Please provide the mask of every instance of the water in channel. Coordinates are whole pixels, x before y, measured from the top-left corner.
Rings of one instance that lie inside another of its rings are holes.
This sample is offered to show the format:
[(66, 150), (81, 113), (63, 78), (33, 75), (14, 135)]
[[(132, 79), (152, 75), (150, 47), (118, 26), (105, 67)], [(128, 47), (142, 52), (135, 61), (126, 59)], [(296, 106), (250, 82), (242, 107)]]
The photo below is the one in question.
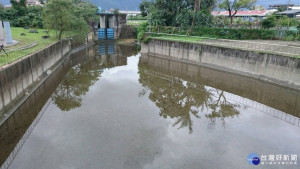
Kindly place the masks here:
[[(71, 56), (70, 61), (66, 61), (15, 113), (12, 125), (1, 128), (0, 145), (1, 151), (0, 156), (1, 164), (12, 169), (51, 169), (55, 168), (104, 169), (190, 169), (220, 168), (227, 169), (254, 168), (247, 161), (248, 154), (256, 152), (259, 156), (266, 155), (291, 155), (300, 153), (300, 92), (249, 78), (205, 68), (194, 65), (163, 58), (140, 54), (135, 46), (127, 46), (110, 43), (95, 46), (79, 52)], [(272, 165), (260, 164), (255, 168), (299, 168), (299, 164)]]

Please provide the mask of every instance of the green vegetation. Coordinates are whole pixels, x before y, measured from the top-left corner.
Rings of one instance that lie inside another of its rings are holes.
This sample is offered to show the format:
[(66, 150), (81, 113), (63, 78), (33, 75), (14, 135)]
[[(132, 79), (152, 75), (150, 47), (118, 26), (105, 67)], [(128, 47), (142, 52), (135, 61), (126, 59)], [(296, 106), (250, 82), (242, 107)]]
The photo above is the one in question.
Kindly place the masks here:
[(261, 23), (263, 28), (266, 29), (272, 28), (276, 26), (276, 19), (275, 15), (270, 15), (266, 17)]
[(275, 27), (279, 28), (288, 27), (296, 27), (300, 28), (300, 23), (299, 19), (294, 18), (290, 18), (286, 16), (278, 17), (277, 18), (275, 14), (267, 16), (264, 20), (261, 21), (262, 28), (266, 29), (275, 28)]
[[(232, 20), (238, 11), (245, 9), (252, 9), (256, 1), (257, 0), (237, 0), (233, 1), (229, 0), (221, 0), (217, 7), (229, 11), (229, 16), (219, 16), (213, 17), (211, 14), (212, 9), (217, 6), (216, 0), (189, 0), (185, 1), (177, 0), (171, 1), (157, 0), (149, 1), (145, 0), (140, 4), (140, 8), (142, 17), (146, 17), (151, 27), (151, 32), (186, 35), (211, 37), (212, 38), (247, 40), (255, 39), (276, 40), (284, 40), (291, 41), (300, 39), (299, 31), (300, 27), (300, 21), (294, 18), (282, 17), (271, 15), (262, 21), (258, 19), (254, 21), (243, 21), (242, 19)], [(142, 41), (145, 40), (144, 32), (150, 31), (142, 23), (138, 30), (138, 40)], [(261, 26), (264, 29), (260, 29)]]
[[(298, 40), (300, 39), (300, 35), (297, 30), (286, 30), (282, 32), (278, 32), (278, 30), (268, 29), (242, 29), (220, 28), (208, 28), (210, 27), (202, 28), (198, 27), (192, 28), (187, 30), (183, 28), (174, 27), (160, 26), (152, 26), (151, 28), (151, 32), (163, 33), (172, 34), (184, 35), (197, 36), (215, 38), (224, 39), (247, 40), (261, 39), (266, 40), (288, 40), (286, 41)], [(139, 41), (143, 41), (146, 37), (145, 37), (144, 33), (149, 31), (149, 27), (148, 27), (147, 23), (140, 25), (138, 29), (138, 39)]]
[(11, 25), (17, 27), (28, 27), (39, 28), (43, 28), (42, 14), (42, 10), (43, 8), (39, 6), (31, 6), (27, 7), (20, 4), (23, 1), (17, 2), (16, 0), (13, 4), (12, 8), (4, 8), (0, 10), (0, 20), (5, 20), (10, 21)]
[(163, 35), (159, 36), (155, 35), (155, 37), (147, 37), (144, 42), (145, 43), (147, 44), (152, 39), (170, 40), (173, 41), (185, 42), (196, 43), (204, 39), (200, 37), (186, 36), (179, 36)]
[[(73, 36), (77, 40), (79, 41), (84, 39), (89, 31), (89, 28), (87, 23), (90, 19), (93, 20), (96, 12), (98, 8), (93, 8), (93, 6), (88, 3), (81, 1), (76, 1), (74, 4), (74, 0), (52, 0), (47, 2), (43, 10), (43, 17), (45, 28), (50, 29), (54, 29), (59, 31), (58, 38), (61, 39), (63, 34), (67, 33)], [(52, 12), (56, 10), (58, 12)]]
[[(72, 37), (76, 41), (81, 41), (85, 39), (90, 28), (88, 24), (96, 20), (97, 16), (95, 15), (97, 11), (97, 7), (83, 0), (49, 0), (46, 2), (44, 7), (32, 6), (26, 7), (26, 0), (15, 1), (17, 0), (11, 0), (12, 8), (5, 8), (0, 4), (0, 20), (9, 20), (12, 26), (12, 33), (13, 39), (19, 41), (18, 44), (11, 47), (5, 48), (7, 51), (15, 49), (16, 51), (9, 52), (7, 56), (2, 54), (0, 60), (0, 65), (11, 62), (44, 48), (48, 45), (55, 42), (64, 37)], [(39, 32), (37, 33), (29, 33), (30, 29), (25, 29), (20, 27), (30, 27)], [(19, 48), (30, 45), (30, 48), (23, 50)], [(42, 36), (48, 36), (48, 31), (51, 38), (42, 39)], [(35, 41), (38, 44), (34, 44)]]
[(88, 24), (89, 22), (97, 20), (97, 16), (95, 14), (97, 11), (97, 7), (93, 5), (89, 2), (82, 0), (49, 0), (46, 2), (44, 7), (36, 6), (26, 6), (26, 0), (15, 1), (17, 0), (11, 0), (12, 8), (4, 8), (0, 4), (0, 20), (5, 20), (10, 21), (11, 25), (15, 27), (46, 28), (50, 30), (54, 29), (59, 31), (58, 38), (61, 39), (63, 33), (68, 34), (68, 36), (75, 36), (75, 40), (82, 40), (86, 36), (89, 29)]
[(182, 29), (171, 27), (159, 27), (155, 26), (153, 27), (152, 28), (152, 32), (156, 32), (172, 34), (178, 34), (185, 35), (198, 36), (215, 38), (228, 39), (246, 40), (253, 39), (276, 39), (275, 34), (276, 36), (276, 31), (272, 30), (256, 29), (233, 29), (227, 28), (229, 29), (219, 28), (194, 28), (189, 31)]
[[(2, 65), (9, 62), (12, 62), (18, 59), (33, 53), (39, 50), (44, 48), (49, 45), (57, 41), (55, 34), (55, 31), (53, 31), (49, 32), (50, 38), (46, 39), (42, 39), (42, 36), (44, 36), (48, 34), (43, 31), (47, 31), (44, 29), (37, 29), (38, 33), (29, 33), (29, 30), (21, 28), (12, 27), (11, 30), (13, 39), (18, 41), (19, 43), (15, 45), (5, 49), (8, 50), (6, 51), (16, 49), (32, 43), (36, 41), (37, 45), (31, 48), (23, 50), (18, 50), (11, 52), (8, 53), (8, 56), (4, 55), (1, 55), (0, 60), (0, 65)], [(21, 36), (22, 32), (26, 34), (26, 36)]]
[(138, 28), (137, 40), (140, 41), (144, 40), (145, 36), (145, 32), (147, 32), (147, 29), (149, 25), (148, 22), (144, 22), (146, 23), (142, 23)]
[(200, 0), (185, 0), (187, 1), (177, 0), (168, 1), (162, 0), (158, 0), (148, 1), (144, 0), (140, 5), (140, 9), (143, 17), (147, 17), (152, 25), (158, 25), (171, 26), (182, 27), (187, 28), (195, 26), (203, 27), (211, 25), (212, 19), (211, 12), (216, 2), (215, 0), (201, 0), (201, 4), (199, 6)]

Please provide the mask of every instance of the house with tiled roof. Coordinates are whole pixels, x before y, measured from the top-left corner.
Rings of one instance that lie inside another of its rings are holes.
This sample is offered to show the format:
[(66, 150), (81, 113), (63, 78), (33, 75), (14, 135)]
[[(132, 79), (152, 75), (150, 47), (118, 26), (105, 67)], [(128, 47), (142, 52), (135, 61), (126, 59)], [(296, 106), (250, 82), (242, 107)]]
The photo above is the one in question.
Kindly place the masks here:
[[(259, 19), (257, 20), (261, 20), (263, 19), (268, 15), (269, 15), (273, 13), (277, 11), (275, 10), (265, 10), (259, 11), (251, 10), (249, 11), (239, 11), (235, 14), (234, 19), (238, 19), (239, 18), (245, 21), (253, 21)], [(211, 13), (213, 14), (211, 15), (216, 16), (229, 16), (229, 12), (227, 11), (215, 11)]]

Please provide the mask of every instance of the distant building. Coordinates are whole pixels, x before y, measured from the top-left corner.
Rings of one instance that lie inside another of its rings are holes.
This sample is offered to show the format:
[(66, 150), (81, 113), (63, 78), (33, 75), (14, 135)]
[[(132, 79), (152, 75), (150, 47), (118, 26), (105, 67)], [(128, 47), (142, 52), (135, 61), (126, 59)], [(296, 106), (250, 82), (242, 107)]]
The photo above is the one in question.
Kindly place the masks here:
[(295, 9), (291, 10), (287, 10), (282, 12), (276, 13), (279, 15), (284, 15), (289, 17), (290, 18), (296, 18), (299, 14), (300, 16), (300, 9)]
[(141, 12), (139, 11), (118, 11), (122, 14), (127, 14), (127, 16), (136, 16), (141, 14)]
[(276, 9), (277, 10), (279, 8), (287, 9), (292, 7), (296, 5), (293, 4), (276, 4), (272, 5), (269, 5), (269, 9), (268, 7), (269, 10)]
[(262, 11), (266, 10), (264, 6), (260, 5), (256, 5), (252, 8), (251, 9), (251, 10), (256, 11)]
[(290, 9), (294, 10), (295, 9), (300, 9), (300, 6), (292, 6), (294, 7), (290, 7)]
[[(261, 11), (238, 11), (234, 17), (235, 19), (239, 19), (239, 18), (245, 21), (253, 21), (259, 19), (257, 20), (261, 20), (263, 19), (268, 15), (272, 14), (273, 13), (277, 11), (275, 10), (263, 10)], [(211, 15), (216, 16), (229, 16), (229, 12), (227, 11), (218, 11), (220, 12), (215, 11), (211, 13), (213, 14)]]
[[(39, 0), (27, 0), (26, 3), (27, 1), (27, 6), (43, 6), (43, 4), (41, 4)], [(20, 0), (16, 0), (18, 1)]]

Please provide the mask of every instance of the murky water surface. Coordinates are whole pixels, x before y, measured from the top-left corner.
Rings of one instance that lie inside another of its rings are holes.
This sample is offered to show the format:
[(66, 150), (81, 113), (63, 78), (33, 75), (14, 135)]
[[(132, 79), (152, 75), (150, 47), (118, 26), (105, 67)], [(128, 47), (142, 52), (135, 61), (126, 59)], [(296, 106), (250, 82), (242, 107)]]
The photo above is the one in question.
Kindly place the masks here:
[(256, 168), (299, 168), (299, 164), (267, 165), (252, 166), (247, 161), (248, 153), (255, 153), (259, 155), (300, 154), (300, 129), (299, 125), (300, 107), (300, 93), (296, 91), (250, 79), (193, 65), (156, 57), (138, 54), (135, 47), (119, 46), (110, 44), (97, 46), (80, 52), (72, 56), (70, 68), (65, 71), (65, 76), (54, 80), (59, 81), (47, 98), (43, 99), (36, 98), (34, 101), (43, 105), (39, 107), (33, 107), (26, 111), (39, 111), (39, 119), (32, 131), (10, 166), (13, 169), (93, 168), (98, 169), (178, 169), (221, 168), (225, 169)]

